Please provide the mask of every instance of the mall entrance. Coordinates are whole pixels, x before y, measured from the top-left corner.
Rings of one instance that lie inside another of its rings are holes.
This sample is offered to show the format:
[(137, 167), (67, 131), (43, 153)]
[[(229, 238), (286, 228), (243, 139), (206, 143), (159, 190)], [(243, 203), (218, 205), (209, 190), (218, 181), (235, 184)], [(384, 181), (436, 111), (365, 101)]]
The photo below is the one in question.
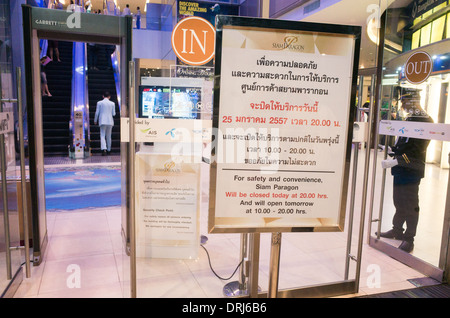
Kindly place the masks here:
[[(369, 236), (369, 245), (426, 275), (434, 283), (448, 281), (449, 237), (449, 199), (448, 184), (449, 180), (448, 109), (450, 102), (448, 94), (449, 76), (449, 66), (447, 61), (449, 54), (449, 39), (445, 37), (440, 25), (448, 12), (448, 7), (444, 3), (428, 10), (414, 20), (411, 16), (407, 23), (399, 23), (401, 12), (407, 12), (415, 2), (411, 2), (410, 6), (394, 5), (383, 14), (382, 19), (384, 38), (380, 45), (379, 60), (376, 74), (380, 99), (378, 103), (377, 115), (374, 122), (377, 127), (376, 139), (379, 147), (373, 156), (373, 166), (372, 193), (375, 194), (371, 204)], [(400, 160), (399, 167), (406, 167), (402, 175), (421, 176), (416, 192), (404, 200), (415, 200), (418, 192), (418, 202), (415, 210), (418, 214), (418, 221), (409, 225), (405, 222), (403, 228), (414, 235), (409, 241), (409, 248), (402, 248), (402, 237), (393, 237), (385, 233), (397, 227), (398, 211), (402, 206), (396, 201), (396, 192), (402, 185), (412, 181), (401, 181), (398, 168), (383, 168), (381, 162), (398, 157), (395, 151), (397, 143), (406, 141), (403, 158), (407, 158), (406, 165)], [(420, 80), (414, 80), (407, 75), (411, 70), (412, 56), (425, 56), (430, 67)], [(417, 166), (407, 165), (416, 159), (410, 152), (413, 143), (422, 153), (423, 158)], [(403, 51), (393, 51), (390, 46), (393, 38)], [(387, 26), (393, 24), (402, 25), (395, 35)], [(424, 25), (432, 25), (432, 39), (431, 44)], [(414, 41), (408, 43), (413, 32)], [(414, 120), (420, 122), (419, 126), (415, 126)], [(416, 174), (421, 168), (423, 174)], [(426, 118), (430, 118), (432, 122), (426, 122)]]
[[(83, 249), (94, 256), (104, 251), (105, 245), (110, 246), (112, 239), (103, 236), (93, 237), (87, 232), (100, 228), (109, 233), (109, 226), (114, 225), (118, 241), (128, 242), (127, 194), (120, 190), (126, 188), (121, 180), (127, 180), (127, 145), (120, 142), (120, 117), (127, 115), (129, 71), (128, 62), (131, 58), (131, 18), (47, 9), (23, 6), (24, 38), (25, 62), (26, 92), (26, 105), (28, 136), (29, 167), (31, 230), (30, 246), (33, 266), (39, 266), (45, 258), (54, 259), (60, 250), (65, 250), (65, 257), (70, 257), (81, 253), (77, 249)], [(116, 106), (111, 151), (104, 156), (101, 151), (99, 126), (94, 123), (96, 103), (101, 100), (106, 91), (110, 92), (112, 100)], [(85, 214), (78, 216), (73, 212), (85, 209), (97, 219), (87, 219)], [(55, 217), (54, 211), (63, 211), (68, 213), (60, 218)], [(63, 233), (59, 229), (62, 224), (73, 224)], [(70, 239), (85, 240), (78, 248)], [(113, 210), (114, 220), (108, 217), (107, 210)], [(49, 248), (49, 237), (53, 232), (52, 244)], [(46, 81), (42, 81), (42, 72), (45, 72)]]

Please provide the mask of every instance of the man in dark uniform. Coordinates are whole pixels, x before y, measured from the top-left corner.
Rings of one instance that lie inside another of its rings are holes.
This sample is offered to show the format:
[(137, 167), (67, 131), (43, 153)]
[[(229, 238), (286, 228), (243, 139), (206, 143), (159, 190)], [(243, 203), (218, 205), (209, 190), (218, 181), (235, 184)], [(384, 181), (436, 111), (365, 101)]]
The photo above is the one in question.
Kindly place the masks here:
[[(386, 232), (380, 233), (380, 237), (398, 239), (403, 241), (398, 248), (409, 253), (414, 249), (414, 240), (418, 223), (419, 215), (419, 184), (424, 175), (425, 168), (426, 150), (430, 141), (425, 139), (421, 139), (405, 137), (399, 137), (392, 149), (393, 153), (389, 154), (394, 158), (382, 162), (382, 168), (392, 168), (391, 172), (393, 176), (393, 200), (396, 211), (393, 218), (393, 228)], [(419, 90), (407, 88), (402, 88), (399, 100), (400, 108), (404, 115), (406, 121), (415, 121), (431, 123), (433, 122), (429, 115), (420, 107), (420, 99)], [(406, 222), (406, 230), (404, 231), (403, 226)]]

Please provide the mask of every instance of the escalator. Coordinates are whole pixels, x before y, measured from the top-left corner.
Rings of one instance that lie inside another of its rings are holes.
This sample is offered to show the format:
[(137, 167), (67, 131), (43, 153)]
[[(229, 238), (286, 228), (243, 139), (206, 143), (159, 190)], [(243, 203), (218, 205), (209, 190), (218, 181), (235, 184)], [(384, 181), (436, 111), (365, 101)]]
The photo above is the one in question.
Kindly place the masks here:
[[(96, 66), (89, 64), (88, 78), (89, 98), (90, 138), (91, 154), (101, 154), (100, 143), (100, 133), (99, 126), (94, 124), (94, 121), (97, 102), (103, 99), (103, 93), (106, 91), (110, 92), (111, 96), (111, 101), (115, 103), (116, 107), (116, 115), (114, 118), (114, 125), (111, 137), (111, 154), (118, 154), (120, 151), (120, 111), (118, 99), (119, 96), (116, 89), (116, 79), (114, 74), (114, 70), (111, 59), (111, 55), (114, 50), (115, 46), (101, 45), (96, 44), (97, 62)], [(94, 52), (88, 49), (88, 59), (90, 61), (89, 54), (94, 54)]]
[[(120, 152), (120, 107), (118, 102), (120, 98), (117, 92), (117, 75), (111, 61), (111, 53), (114, 49), (114, 46), (101, 45), (102, 49), (96, 52), (98, 62), (95, 69), (88, 69), (89, 53), (85, 44), (59, 41), (59, 50), (61, 62), (52, 61), (45, 66), (49, 90), (52, 96), (42, 96), (43, 118), (44, 152), (44, 156), (63, 157), (82, 158), (101, 153), (99, 126), (94, 124), (94, 119), (97, 101), (103, 100), (102, 96), (105, 91), (111, 92), (111, 99), (116, 105), (116, 115), (114, 119), (115, 123), (111, 136), (112, 142), (111, 153), (116, 154)], [(83, 111), (83, 120), (82, 127), (77, 130), (75, 111)], [(84, 140), (84, 149), (77, 149), (78, 140)], [(77, 156), (82, 151), (81, 157)]]
[(70, 143), (70, 134), (68, 128), (68, 124), (71, 118), (71, 101), (72, 61), (72, 51), (73, 43), (59, 41), (58, 44), (61, 62), (52, 61), (45, 66), (45, 70), (48, 83), (49, 90), (52, 96), (42, 96), (42, 103), (43, 125), (44, 151), (44, 156), (66, 156), (68, 152), (68, 146)]

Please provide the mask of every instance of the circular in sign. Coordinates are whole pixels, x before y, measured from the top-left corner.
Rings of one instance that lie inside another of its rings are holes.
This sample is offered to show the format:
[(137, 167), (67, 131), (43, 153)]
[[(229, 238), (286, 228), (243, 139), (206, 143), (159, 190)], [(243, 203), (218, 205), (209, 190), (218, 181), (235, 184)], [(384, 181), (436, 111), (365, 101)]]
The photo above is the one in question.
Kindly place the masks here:
[(205, 19), (193, 16), (181, 20), (175, 27), (172, 32), (172, 36), (171, 41), (174, 52), (178, 58), (187, 64), (192, 65), (203, 65), (209, 62), (214, 57), (215, 45), (215, 28)]
[(427, 80), (430, 75), (432, 71), (433, 66), (433, 62), (431, 57), (428, 53), (424, 52), (415, 52), (410, 56), (406, 62), (405, 67), (405, 71), (404, 69), (406, 79), (412, 84), (419, 84)]

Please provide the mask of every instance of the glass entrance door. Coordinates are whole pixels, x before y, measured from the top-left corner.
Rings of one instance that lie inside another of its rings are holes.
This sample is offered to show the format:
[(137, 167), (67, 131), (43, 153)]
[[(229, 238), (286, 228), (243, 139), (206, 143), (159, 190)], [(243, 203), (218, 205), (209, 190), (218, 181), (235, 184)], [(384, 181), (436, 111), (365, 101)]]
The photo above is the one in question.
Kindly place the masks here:
[[(0, 297), (12, 297), (19, 284), (22, 279), (22, 247), (28, 239), (28, 225), (24, 226), (24, 222), (28, 222), (27, 215), (24, 211), (22, 185), (22, 173), (21, 165), (22, 159), (16, 146), (16, 132), (18, 137), (23, 138), (21, 129), (19, 134), (19, 130), (15, 131), (15, 124), (21, 117), (21, 112), (17, 115), (16, 99), (6, 98), (15, 95), (13, 91), (13, 74), (10, 67), (6, 67), (9, 63), (2, 63), (4, 67), (0, 71), (0, 90), (2, 94), (0, 102), (0, 201)], [(19, 69), (16, 75), (20, 81), (20, 73)]]
[(384, 36), (385, 40), (382, 64), (379, 110), (380, 114), (378, 146), (377, 174), (380, 196), (374, 201), (371, 234), (371, 245), (382, 250), (402, 262), (439, 281), (443, 279), (448, 241), (448, 225), (443, 221), (448, 218), (447, 197), (449, 160), (449, 111), (450, 101), (448, 93), (450, 74), (448, 59), (450, 55), (448, 33), (445, 39), (444, 28), (449, 26), (447, 1), (441, 1), (420, 11), (412, 11), (414, 6), (419, 1), (413, 1), (408, 5), (394, 6), (388, 9), (384, 15), (386, 25), (402, 25), (397, 31), (386, 27)]

